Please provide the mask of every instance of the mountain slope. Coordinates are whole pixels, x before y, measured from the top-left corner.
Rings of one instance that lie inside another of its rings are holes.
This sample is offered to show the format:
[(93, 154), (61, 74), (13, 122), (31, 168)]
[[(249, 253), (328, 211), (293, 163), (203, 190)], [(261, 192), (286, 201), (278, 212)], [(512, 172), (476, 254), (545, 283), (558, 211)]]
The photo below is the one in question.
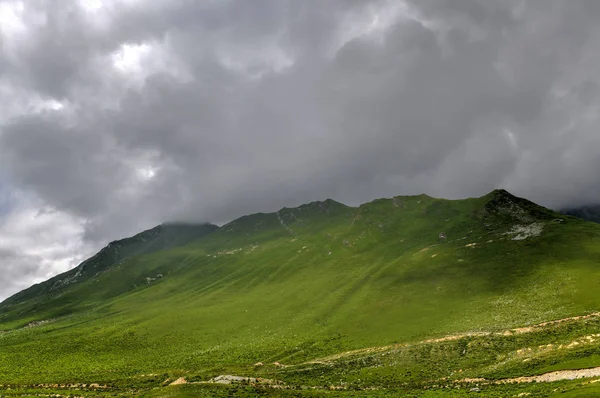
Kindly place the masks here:
[[(163, 224), (142, 232), (132, 237), (110, 242), (107, 246), (75, 268), (22, 291), (10, 297), (0, 304), (0, 321), (10, 320), (10, 313), (14, 317), (22, 318), (32, 311), (39, 311), (43, 308), (55, 308), (61, 305), (56, 299), (62, 296), (72, 285), (84, 282), (102, 273), (132, 257), (148, 254), (181, 246), (217, 230), (217, 226), (210, 224)], [(64, 311), (70, 311), (67, 307)]]
[[(377, 200), (355, 208), (329, 200), (271, 213), (242, 217), (186, 245), (130, 257), (99, 274), (70, 285), (59, 297), (70, 306), (30, 308), (25, 316), (18, 318), (14, 303), (0, 308), (0, 383), (106, 382), (114, 386), (141, 383), (157, 386), (168, 378), (184, 376), (189, 380), (206, 380), (220, 374), (260, 375), (309, 386), (369, 379), (370, 387), (423, 383), (437, 377), (448, 377), (461, 366), (476, 376), (505, 377), (515, 365), (500, 358), (525, 345), (547, 343), (569, 338), (574, 330), (502, 337), (484, 335), (479, 341), (469, 337), (423, 346), (416, 351), (395, 351), (384, 369), (368, 357), (334, 367), (301, 364), (346, 351), (397, 344), (466, 332), (499, 331), (597, 311), (600, 307), (600, 296), (596, 293), (600, 277), (600, 225), (559, 214), (500, 190), (480, 198), (452, 201), (420, 195)], [(578, 348), (560, 355), (537, 358), (526, 363), (532, 375), (558, 359), (575, 360), (581, 353)], [(594, 318), (576, 330), (587, 334), (600, 332)], [(252, 367), (257, 361), (266, 364), (277, 362), (296, 367)], [(19, 328), (31, 321), (50, 321), (34, 328)], [(591, 359), (588, 366), (600, 366), (600, 358)], [(144, 380), (144, 374), (162, 375)]]

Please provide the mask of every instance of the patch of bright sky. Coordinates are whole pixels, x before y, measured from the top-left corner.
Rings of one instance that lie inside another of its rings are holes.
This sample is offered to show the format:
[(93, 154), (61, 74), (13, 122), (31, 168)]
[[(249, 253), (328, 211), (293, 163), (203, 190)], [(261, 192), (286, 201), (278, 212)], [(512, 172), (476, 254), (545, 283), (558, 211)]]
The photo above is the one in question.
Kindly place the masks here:
[(152, 46), (146, 43), (136, 44), (126, 44), (121, 45), (119, 49), (115, 52), (112, 55), (113, 66), (122, 73), (135, 75), (139, 75), (143, 73), (142, 64), (144, 58), (152, 51)]
[(516, 149), (517, 147), (517, 138), (514, 132), (507, 128), (503, 128), (503, 133), (507, 139), (513, 149)]
[(51, 111), (59, 111), (64, 109), (65, 105), (61, 102), (54, 99), (50, 99), (32, 98), (30, 101), (29, 108), (27, 113), (36, 113), (50, 110)]
[(430, 29), (434, 28), (434, 23), (425, 19), (413, 8), (403, 1), (397, 0), (383, 0), (376, 3), (371, 3), (344, 16), (339, 26), (337, 35), (335, 37), (330, 50), (330, 56), (334, 56), (346, 43), (358, 38), (366, 38), (380, 44), (384, 42), (386, 31), (400, 21), (415, 21)]
[(23, 18), (23, 14), (25, 7), (23, 1), (5, 1), (0, 3), (0, 33), (5, 37), (10, 37), (15, 34), (20, 34), (25, 32), (27, 28)]
[(145, 1), (146, 0), (78, 0), (78, 4), (81, 9), (90, 14), (97, 14), (104, 11), (110, 10), (113, 6), (120, 5), (130, 6), (137, 5)]
[[(144, 184), (150, 182), (157, 174), (160, 170), (162, 165), (160, 159), (160, 155), (156, 152), (151, 151), (149, 152), (139, 152), (136, 157), (131, 158), (126, 161), (130, 173), (131, 183), (127, 186), (135, 188), (135, 185), (140, 183)], [(128, 195), (134, 194), (135, 190), (127, 194)]]
[(138, 176), (140, 180), (144, 181), (148, 181), (154, 178), (158, 170), (158, 168), (153, 166), (144, 166), (136, 169), (137, 176)]
[(124, 43), (115, 51), (110, 56), (110, 61), (114, 69), (125, 81), (127, 86), (140, 87), (144, 84), (145, 79), (154, 74), (159, 73), (165, 73), (177, 78), (180, 82), (184, 82), (194, 79), (186, 66), (175, 53), (171, 52), (167, 42), (151, 41), (153, 42), (133, 43)]
[(91, 13), (95, 13), (102, 9), (104, 5), (102, 0), (78, 0), (78, 4), (81, 8), (87, 12)]
[[(3, 82), (0, 78), (0, 101), (3, 105), (0, 109), (0, 124), (12, 118), (30, 114), (34, 114), (49, 111), (66, 111), (68, 108), (68, 102), (61, 102), (49, 97), (43, 98), (38, 94), (20, 90), (7, 79)], [(0, 134), (2, 134), (1, 128)]]

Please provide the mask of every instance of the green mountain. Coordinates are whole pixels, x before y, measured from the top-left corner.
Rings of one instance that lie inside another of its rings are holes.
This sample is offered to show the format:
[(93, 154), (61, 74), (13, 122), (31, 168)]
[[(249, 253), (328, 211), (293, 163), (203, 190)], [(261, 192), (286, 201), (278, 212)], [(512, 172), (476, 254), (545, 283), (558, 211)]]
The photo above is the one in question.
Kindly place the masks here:
[[(95, 255), (85, 261), (75, 268), (22, 291), (0, 303), (0, 320), (7, 321), (9, 312), (16, 319), (26, 317), (29, 313), (39, 314), (41, 309), (46, 308), (56, 316), (62, 313), (67, 314), (74, 310), (73, 304), (80, 300), (75, 300), (71, 303), (57, 300), (73, 287), (77, 289), (80, 284), (103, 273), (133, 257), (169, 249), (189, 243), (218, 229), (214, 224), (202, 224), (198, 225), (177, 223), (169, 224), (163, 224), (142, 232), (132, 237), (111, 242)], [(76, 303), (74, 307), (81, 308)]]
[[(259, 395), (284, 396), (461, 396), (480, 391), (486, 396), (502, 396), (599, 393), (598, 385), (566, 380), (585, 375), (588, 382), (600, 366), (600, 293), (600, 225), (554, 212), (499, 189), (483, 197), (460, 200), (437, 199), (424, 195), (380, 199), (354, 208), (331, 200), (242, 217), (224, 226), (176, 227), (167, 234), (164, 226), (112, 244), (74, 270), (17, 294), (0, 305), (0, 384), (12, 388), (0, 390), (0, 394), (69, 394), (97, 396), (236, 396)], [(559, 379), (551, 383), (507, 383), (513, 379), (556, 371)], [(559, 373), (567, 369), (582, 373)]]

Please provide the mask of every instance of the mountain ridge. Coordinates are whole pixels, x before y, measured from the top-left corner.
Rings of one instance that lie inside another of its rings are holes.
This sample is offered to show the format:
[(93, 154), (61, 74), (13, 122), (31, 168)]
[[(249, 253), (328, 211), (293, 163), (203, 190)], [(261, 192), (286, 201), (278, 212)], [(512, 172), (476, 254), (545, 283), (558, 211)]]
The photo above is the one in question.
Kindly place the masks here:
[[(0, 303), (0, 307), (12, 304), (23, 299), (27, 300), (42, 294), (60, 290), (77, 281), (79, 277), (84, 280), (88, 279), (94, 273), (98, 273), (115, 264), (124, 260), (128, 257), (161, 250), (185, 244), (192, 240), (203, 236), (207, 233), (213, 232), (219, 228), (211, 223), (192, 224), (174, 222), (170, 223), (163, 223), (129, 237), (112, 241), (92, 256), (71, 269), (42, 282), (33, 285), (9, 297)], [(180, 237), (173, 237), (173, 231), (182, 231), (184, 236)]]
[[(329, 213), (331, 209), (348, 211), (353, 210), (358, 211), (363, 207), (379, 201), (397, 201), (403, 198), (419, 198), (433, 200), (450, 200), (441, 198), (435, 198), (423, 193), (415, 195), (400, 195), (389, 198), (378, 198), (355, 207), (349, 206), (329, 198), (322, 201), (314, 201), (294, 207), (284, 207), (274, 212), (267, 213), (261, 212), (242, 216), (220, 227), (208, 222), (195, 224), (182, 222), (165, 222), (147, 230), (142, 231), (132, 236), (111, 241), (97, 253), (84, 261), (74, 268), (22, 290), (0, 302), (0, 313), (3, 306), (9, 305), (20, 299), (28, 299), (30, 295), (34, 295), (46, 293), (75, 282), (85, 268), (90, 265), (95, 268), (94, 262), (101, 262), (100, 258), (105, 255), (115, 257), (94, 271), (100, 272), (106, 268), (123, 260), (127, 257), (141, 254), (145, 252), (149, 253), (168, 248), (162, 247), (150, 251), (141, 249), (124, 255), (119, 255), (114, 252), (131, 241), (140, 240), (145, 243), (145, 238), (150, 238), (168, 230), (180, 228), (200, 228), (199, 234), (193, 235), (179, 244), (183, 245), (206, 234), (221, 231), (232, 231), (232, 227), (244, 222), (245, 220), (263, 217), (269, 218), (276, 217), (281, 225), (285, 225), (285, 218), (296, 218), (289, 221), (299, 221), (296, 217), (294, 212), (309, 212), (316, 209), (317, 214), (324, 213)], [(491, 210), (504, 204), (517, 202), (525, 204), (528, 208), (537, 210), (539, 214), (549, 215), (553, 212), (526, 199), (515, 196), (503, 189), (496, 189), (479, 198), (456, 199), (459, 200), (479, 199), (487, 201), (486, 209)], [(150, 241), (147, 246), (158, 243)], [(176, 244), (170, 247), (180, 245)]]
[[(421, 195), (377, 199), (356, 207), (325, 201), (243, 216), (188, 243), (153, 252), (130, 256), (85, 280), (66, 285), (64, 290), (0, 310), (0, 383), (81, 383), (94, 381), (116, 389), (142, 383), (161, 394), (164, 380), (207, 381), (224, 374), (278, 380), (295, 387), (320, 388), (331, 385), (373, 390), (434, 388), (431, 380), (471, 377), (492, 380), (557, 371), (556, 364), (578, 368), (600, 366), (600, 358), (589, 353), (600, 350), (600, 317), (580, 317), (600, 310), (597, 288), (600, 278), (600, 225), (560, 214), (500, 189), (478, 198), (450, 200)], [(577, 321), (557, 324), (546, 322), (569, 318)], [(335, 363), (319, 363), (324, 358), (340, 357)], [(338, 355), (349, 351), (362, 354), (348, 358)], [(528, 330), (532, 333), (504, 333), (508, 330)], [(373, 347), (393, 347), (388, 350), (371, 352)]]
[[(261, 230), (271, 228), (271, 233), (263, 238), (267, 240), (286, 235), (294, 237), (298, 231), (305, 233), (321, 228), (321, 217), (334, 214), (343, 215), (354, 222), (372, 207), (391, 202), (396, 209), (402, 201), (438, 201), (439, 203), (469, 201), (480, 201), (483, 205), (483, 212), (480, 217), (493, 217), (497, 221), (503, 218), (503, 222), (515, 217), (524, 222), (532, 222), (523, 216), (529, 212), (535, 217), (552, 218), (558, 214), (526, 199), (515, 196), (503, 189), (496, 189), (481, 197), (452, 200), (432, 197), (426, 194), (408, 195), (400, 195), (389, 198), (378, 198), (355, 207), (349, 206), (329, 198), (322, 201), (314, 201), (294, 207), (284, 207), (274, 212), (266, 213), (254, 213), (240, 217), (220, 227), (209, 223), (190, 224), (182, 222), (166, 222), (127, 238), (111, 241), (97, 253), (72, 269), (21, 291), (0, 302), (0, 321), (6, 309), (53, 293), (57, 293), (79, 281), (85, 281), (115, 265), (121, 263), (127, 258), (155, 252), (184, 245), (213, 233), (238, 233), (243, 231), (246, 236), (257, 233)], [(163, 242), (170, 234), (183, 231), (183, 238), (175, 237), (175, 242)], [(309, 229), (304, 222), (304, 218), (311, 221)], [(376, 224), (372, 219), (367, 217), (367, 224)], [(378, 227), (382, 229), (382, 222), (377, 222)], [(445, 231), (440, 230), (439, 234), (447, 235)], [(521, 213), (515, 213), (516, 208)], [(282, 226), (284, 231), (277, 227)]]

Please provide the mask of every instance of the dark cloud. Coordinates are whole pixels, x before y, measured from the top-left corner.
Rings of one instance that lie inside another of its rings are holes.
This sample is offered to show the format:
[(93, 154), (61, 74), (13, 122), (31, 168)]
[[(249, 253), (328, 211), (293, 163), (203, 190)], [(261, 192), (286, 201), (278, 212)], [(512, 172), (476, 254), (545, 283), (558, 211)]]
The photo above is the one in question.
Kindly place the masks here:
[(250, 212), (269, 211), (331, 196), (352, 205), (381, 196), (423, 193), (454, 198), (481, 195), (500, 186), (549, 206), (594, 202), (600, 198), (598, 112), (600, 93), (598, 80), (600, 31), (597, 24), (600, 8), (597, 1), (388, 1), (174, 1), (108, 0), (98, 9), (45, 1), (27, 2), (22, 10), (12, 0), (0, 0), (0, 99), (9, 106), (0, 111), (0, 165), (10, 178), (10, 188), (72, 220), (82, 245), (94, 246), (166, 220), (226, 221)]

